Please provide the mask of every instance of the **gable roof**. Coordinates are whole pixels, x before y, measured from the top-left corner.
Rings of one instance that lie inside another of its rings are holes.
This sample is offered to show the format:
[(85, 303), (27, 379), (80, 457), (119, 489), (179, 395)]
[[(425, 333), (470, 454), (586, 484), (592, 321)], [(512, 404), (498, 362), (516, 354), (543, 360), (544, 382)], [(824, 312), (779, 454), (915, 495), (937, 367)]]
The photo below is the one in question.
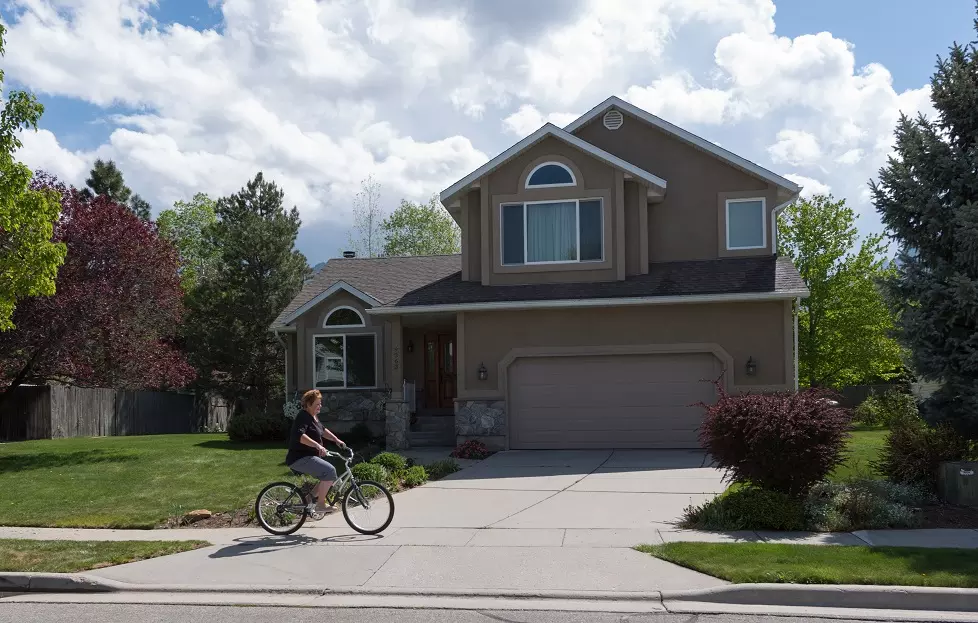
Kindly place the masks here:
[(571, 134), (611, 108), (616, 108), (658, 128), (746, 172), (756, 176), (787, 191), (791, 194), (801, 193), (802, 187), (788, 179), (760, 166), (717, 145), (615, 96), (611, 96), (565, 127), (566, 132)]
[(461, 255), (439, 255), (384, 258), (331, 258), (322, 269), (304, 284), (300, 292), (278, 316), (270, 328), (281, 329), (286, 327), (302, 314), (340, 290), (347, 291), (371, 306), (379, 306), (399, 299), (409, 292), (429, 284), (461, 270)]
[(579, 149), (602, 161), (663, 190), (666, 189), (667, 184), (665, 180), (589, 143), (578, 137), (548, 122), (536, 131), (515, 144), (448, 188), (441, 192), (440, 199), (443, 203), (459, 192), (539, 142), (548, 137), (553, 137)]

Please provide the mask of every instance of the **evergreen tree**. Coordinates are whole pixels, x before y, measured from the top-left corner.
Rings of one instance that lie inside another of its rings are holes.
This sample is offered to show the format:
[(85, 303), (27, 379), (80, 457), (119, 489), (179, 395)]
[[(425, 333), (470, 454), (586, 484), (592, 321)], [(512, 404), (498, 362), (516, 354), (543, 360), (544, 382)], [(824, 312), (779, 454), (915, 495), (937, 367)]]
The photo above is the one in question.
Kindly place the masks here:
[(923, 404), (923, 413), (930, 422), (948, 422), (966, 436), (978, 440), (978, 173), (975, 168), (978, 155), (978, 53), (974, 43), (964, 46), (954, 44), (947, 59), (939, 59), (932, 80), (932, 100), (938, 116), (932, 121), (920, 115), (914, 120), (902, 114), (896, 130), (896, 150), (880, 173), (880, 182), (871, 184), (876, 207), (889, 234), (900, 246), (895, 276), (885, 282), (889, 301), (896, 314), (900, 340), (911, 350), (913, 366), (922, 377), (943, 383), (941, 389)]
[(87, 186), (82, 191), (83, 196), (89, 199), (100, 196), (104, 196), (114, 202), (128, 206), (131, 211), (143, 221), (151, 221), (151, 205), (139, 195), (133, 192), (125, 183), (122, 173), (113, 160), (105, 161), (97, 159), (86, 182)]
[(184, 338), (192, 361), (206, 386), (219, 390), (226, 398), (243, 400), (248, 407), (264, 409), (280, 397), (284, 382), (281, 347), (269, 328), (282, 309), (297, 295), (309, 270), (306, 259), (294, 246), (301, 221), (296, 207), (287, 212), (283, 205), (283, 192), (259, 172), (240, 192), (217, 200), (216, 211), (218, 220), (204, 228), (208, 244), (219, 250), (214, 276), (205, 278), (188, 297), (190, 312)]

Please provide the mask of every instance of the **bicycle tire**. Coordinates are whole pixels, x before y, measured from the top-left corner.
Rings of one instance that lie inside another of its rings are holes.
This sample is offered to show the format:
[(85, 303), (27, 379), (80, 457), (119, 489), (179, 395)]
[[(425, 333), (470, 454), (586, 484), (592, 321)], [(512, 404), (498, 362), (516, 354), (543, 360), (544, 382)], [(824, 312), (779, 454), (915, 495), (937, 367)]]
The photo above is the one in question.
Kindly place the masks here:
[(295, 526), (285, 530), (277, 530), (268, 525), (261, 513), (260, 504), (262, 498), (268, 490), (274, 487), (287, 487), (292, 489), (299, 497), (304, 507), (308, 505), (309, 502), (302, 490), (293, 483), (284, 481), (270, 483), (262, 489), (255, 501), (255, 511), (256, 519), (263, 529), (272, 534), (280, 536), (290, 535), (300, 529), (308, 517), (308, 510), (304, 509)]
[(352, 484), (346, 491), (343, 497), (342, 510), (344, 518), (349, 526), (361, 534), (370, 535), (378, 534), (388, 527), (393, 519), (395, 511), (393, 497), (387, 488), (383, 485), (375, 481), (367, 480), (357, 481), (357, 485), (362, 486), (368, 485), (376, 487), (382, 491), (390, 504), (390, 511), (388, 517), (381, 527), (371, 530), (366, 530), (356, 525), (351, 519), (348, 511), (348, 507), (351, 496), (355, 494), (356, 489)]

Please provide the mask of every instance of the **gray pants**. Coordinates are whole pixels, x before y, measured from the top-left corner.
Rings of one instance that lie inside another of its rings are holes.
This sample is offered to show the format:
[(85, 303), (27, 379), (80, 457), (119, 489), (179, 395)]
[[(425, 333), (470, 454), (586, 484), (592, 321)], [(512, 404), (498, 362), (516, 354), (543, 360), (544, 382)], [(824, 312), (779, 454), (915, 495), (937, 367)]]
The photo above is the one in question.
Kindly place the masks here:
[(337, 473), (335, 467), (323, 458), (316, 456), (307, 456), (299, 459), (292, 463), (289, 467), (298, 472), (317, 478), (322, 481), (335, 481), (337, 477)]

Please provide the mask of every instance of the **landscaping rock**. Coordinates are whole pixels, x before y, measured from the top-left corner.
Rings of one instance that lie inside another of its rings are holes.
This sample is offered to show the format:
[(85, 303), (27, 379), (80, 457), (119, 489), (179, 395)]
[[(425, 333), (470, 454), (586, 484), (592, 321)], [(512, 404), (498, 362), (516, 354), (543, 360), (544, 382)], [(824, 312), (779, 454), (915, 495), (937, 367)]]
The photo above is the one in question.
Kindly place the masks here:
[(191, 511), (184, 516), (184, 521), (189, 524), (192, 524), (202, 520), (211, 518), (214, 515), (211, 511), (204, 509)]

